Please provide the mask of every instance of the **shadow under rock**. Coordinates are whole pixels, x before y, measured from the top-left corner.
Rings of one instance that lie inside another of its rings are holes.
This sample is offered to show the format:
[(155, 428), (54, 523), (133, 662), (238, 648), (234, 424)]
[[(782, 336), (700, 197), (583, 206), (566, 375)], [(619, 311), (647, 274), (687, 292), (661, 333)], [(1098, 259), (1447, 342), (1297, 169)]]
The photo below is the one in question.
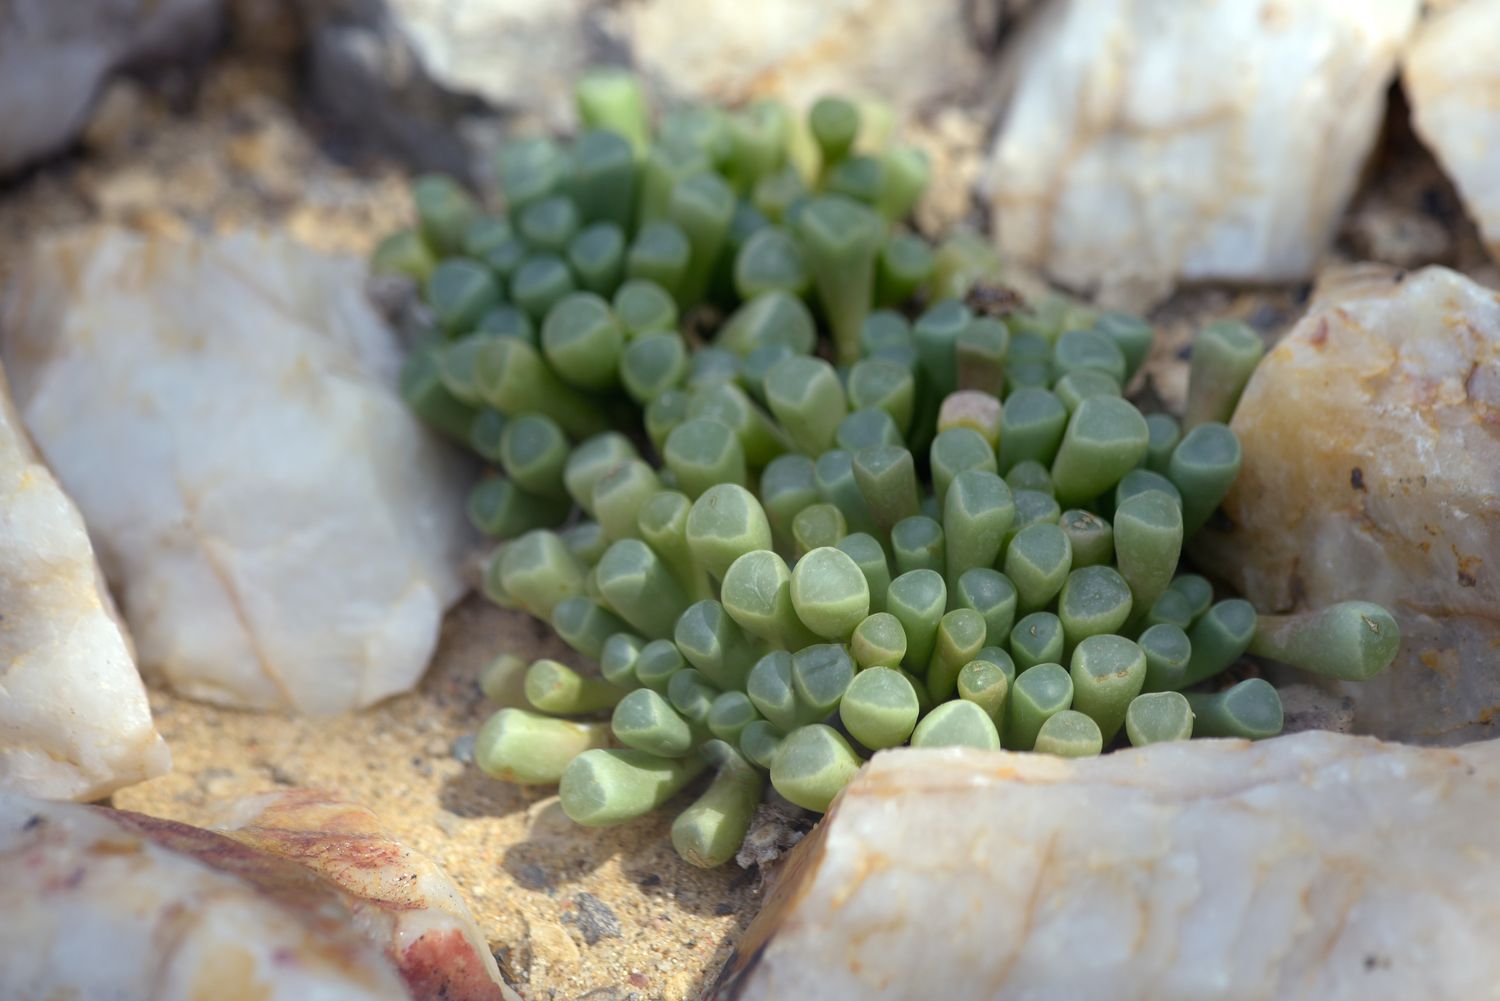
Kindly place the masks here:
[(444, 780), (439, 793), (440, 805), (449, 813), (464, 818), (503, 817), (526, 810), (542, 796), (538, 793), (529, 791), (522, 787), (487, 776), (472, 764), (468, 764), (461, 773)]

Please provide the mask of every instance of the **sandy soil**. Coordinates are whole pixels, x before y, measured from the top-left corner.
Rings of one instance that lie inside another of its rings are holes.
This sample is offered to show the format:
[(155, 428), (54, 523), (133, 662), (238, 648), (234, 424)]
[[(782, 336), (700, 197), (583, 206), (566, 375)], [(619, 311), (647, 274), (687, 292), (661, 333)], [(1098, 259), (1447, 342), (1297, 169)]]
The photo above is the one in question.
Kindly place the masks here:
[(311, 721), (216, 709), (155, 690), (151, 697), (159, 728), (174, 752), (175, 768), (168, 776), (122, 791), (113, 798), (116, 806), (189, 822), (203, 822), (222, 799), (289, 785), (333, 789), (373, 809), (402, 841), (437, 860), (463, 889), (508, 978), (537, 998), (692, 998), (714, 974), (758, 904), (758, 876), (732, 865), (713, 871), (698, 870), (677, 858), (667, 838), (673, 807), (642, 821), (605, 831), (580, 828), (564, 817), (551, 790), (529, 790), (488, 779), (469, 762), (474, 731), (493, 709), (476, 685), (480, 668), (502, 648), (527, 657), (564, 655), (564, 648), (535, 621), (471, 597), (448, 616), (434, 667), (417, 691), (358, 714)]

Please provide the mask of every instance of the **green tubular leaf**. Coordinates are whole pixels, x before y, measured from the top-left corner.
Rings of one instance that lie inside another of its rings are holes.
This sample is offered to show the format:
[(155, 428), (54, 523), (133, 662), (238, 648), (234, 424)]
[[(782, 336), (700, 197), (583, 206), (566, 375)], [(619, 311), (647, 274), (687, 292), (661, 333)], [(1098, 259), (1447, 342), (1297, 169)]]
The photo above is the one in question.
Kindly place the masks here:
[(692, 250), (688, 236), (677, 225), (663, 219), (646, 223), (637, 232), (626, 257), (626, 274), (629, 279), (650, 281), (669, 293), (681, 305), (680, 293), (689, 267)]
[(1009, 486), (992, 471), (973, 469), (958, 473), (952, 480), (944, 498), (942, 524), (946, 548), (946, 574), (951, 588), (971, 569), (992, 567), (997, 561), (1005, 535), (1014, 522), (1016, 515), (1015, 502)]
[(1182, 626), (1170, 623), (1157, 623), (1149, 626), (1139, 635), (1137, 642), (1147, 659), (1147, 671), (1144, 689), (1147, 693), (1168, 691), (1177, 688), (1186, 674), (1192, 651), (1190, 639)]
[(622, 233), (631, 226), (637, 180), (635, 153), (621, 137), (608, 131), (587, 129), (575, 141), (571, 156), (568, 189), (584, 223), (607, 223)]
[(745, 760), (729, 741), (713, 741), (704, 746), (703, 753), (717, 768), (712, 784), (672, 822), (671, 837), (674, 848), (685, 861), (702, 868), (712, 868), (727, 863), (740, 848), (764, 791), (765, 780), (762, 773)]
[(932, 570), (941, 575), (945, 573), (945, 539), (942, 526), (934, 519), (923, 515), (914, 515), (897, 523), (891, 530), (891, 545), (896, 572), (901, 574), (920, 569)]
[(1192, 350), (1184, 425), (1190, 430), (1206, 422), (1227, 423), (1232, 416), (1238, 401), (1265, 351), (1264, 341), (1244, 323), (1222, 319), (1205, 327), (1195, 339)]
[(1029, 614), (1020, 619), (1012, 629), (1009, 639), (1009, 648), (1017, 670), (1023, 673), (1039, 664), (1060, 662), (1065, 652), (1065, 634), (1059, 617), (1052, 612), (1038, 611)]
[(557, 422), (542, 414), (527, 413), (505, 422), (498, 444), (498, 459), (507, 476), (520, 487), (535, 495), (561, 500), (567, 497), (563, 474), (571, 450), (568, 438)]
[(1106, 634), (1086, 637), (1078, 645), (1072, 655), (1070, 672), (1074, 687), (1073, 708), (1091, 717), (1098, 726), (1105, 742), (1113, 740), (1123, 723), (1130, 702), (1141, 693), (1147, 674), (1147, 658), (1139, 646), (1122, 636)]
[(869, 616), (856, 627), (850, 641), (850, 650), (858, 667), (864, 670), (879, 667), (898, 669), (906, 654), (906, 635), (900, 620), (889, 612), (878, 612)]
[(678, 319), (676, 303), (668, 292), (654, 282), (645, 279), (633, 278), (622, 283), (614, 293), (612, 307), (628, 338), (634, 338), (649, 332), (676, 330)]
[(840, 509), (832, 504), (823, 502), (806, 506), (793, 518), (791, 530), (795, 553), (798, 558), (815, 549), (835, 544), (848, 533), (847, 523)]
[(1052, 466), (1052, 476), (1059, 502), (1071, 506), (1078, 506), (1098, 496), (1111, 488), (1144, 458), (1149, 437), (1145, 419), (1129, 401), (1113, 397), (1092, 397), (1081, 402), (1072, 415)]
[(699, 754), (669, 759), (629, 748), (587, 750), (575, 757), (564, 772), (559, 783), (559, 798), (564, 813), (577, 824), (594, 827), (612, 826), (643, 816), (659, 807), (687, 785), (706, 765)]
[(884, 611), (885, 596), (892, 578), (890, 567), (884, 547), (872, 536), (866, 533), (851, 533), (838, 540), (837, 547), (849, 556), (864, 576), (869, 590), (871, 612)]
[(799, 619), (815, 634), (827, 640), (847, 641), (856, 626), (868, 616), (870, 609), (870, 595), (868, 583), (860, 568), (849, 555), (835, 547), (820, 547), (809, 552), (798, 560), (792, 571), (790, 589), (791, 600)]
[(500, 303), (502, 296), (501, 289), (488, 269), (478, 262), (465, 258), (447, 258), (434, 268), (425, 283), (424, 296), (442, 330), (451, 338), (475, 330), (483, 314)]
[(663, 451), (663, 461), (676, 478), (678, 487), (690, 497), (696, 498), (715, 485), (729, 483), (743, 486), (749, 480), (744, 448), (732, 429), (716, 421), (694, 418), (684, 421), (668, 434)]
[(1071, 569), (1071, 544), (1066, 534), (1055, 524), (1039, 523), (1028, 526), (1017, 533), (1007, 546), (1004, 561), (1004, 572), (1017, 589), (1019, 611), (1027, 613), (1047, 607), (1062, 587)]
[(911, 682), (899, 671), (887, 667), (875, 666), (862, 671), (853, 678), (843, 695), (839, 708), (840, 721), (852, 737), (865, 747), (874, 750), (899, 746), (907, 741), (918, 721), (920, 704), (917, 693)]
[(1281, 732), (1283, 724), (1283, 708), (1277, 691), (1265, 679), (1253, 678), (1241, 682), (1226, 690), (1211, 694), (1190, 693), (1186, 696), (1194, 716), (1193, 737), (1226, 737), (1256, 740), (1275, 736)]
[(989, 567), (972, 567), (959, 577), (955, 585), (954, 599), (958, 607), (972, 609), (982, 616), (986, 624), (985, 644), (997, 646), (1007, 642), (1016, 617), (1018, 597), (1015, 587), (1005, 575)]
[(598, 481), (617, 467), (640, 457), (630, 440), (618, 432), (609, 431), (598, 434), (583, 441), (569, 455), (564, 465), (563, 478), (568, 495), (584, 510), (592, 513), (593, 490)]
[(1149, 437), (1145, 468), (1162, 476), (1166, 476), (1171, 455), (1181, 439), (1181, 430), (1177, 422), (1171, 415), (1159, 413), (1146, 416)]
[(402, 275), (424, 284), (437, 264), (437, 259), (420, 234), (414, 230), (404, 229), (390, 234), (379, 243), (371, 259), (370, 270), (375, 275)]
[(481, 671), (479, 681), (480, 688), (487, 699), (502, 706), (518, 706), (524, 703), (524, 678), (528, 663), (512, 653), (499, 653)]
[(574, 87), (575, 104), (580, 121), (592, 129), (608, 130), (626, 140), (637, 156), (645, 150), (650, 135), (649, 110), (643, 87), (633, 74), (617, 69), (596, 69), (583, 76)]
[(735, 210), (734, 192), (723, 178), (713, 173), (700, 173), (680, 181), (673, 190), (668, 206), (668, 217), (686, 236), (690, 250), (688, 262), (676, 291), (679, 306), (686, 307), (702, 300), (715, 264), (728, 239), (730, 226)]
[(791, 572), (782, 558), (770, 550), (758, 550), (743, 555), (730, 566), (723, 579), (720, 599), (726, 611), (744, 630), (770, 644), (788, 649), (798, 649), (818, 641), (797, 616), (791, 601)]
[(926, 676), (928, 693), (935, 704), (955, 696), (958, 675), (964, 666), (976, 657), (985, 644), (987, 633), (987, 623), (979, 613), (971, 609), (959, 608), (948, 612), (941, 618)]
[(551, 623), (556, 633), (568, 646), (587, 657), (597, 660), (601, 657), (606, 641), (628, 628), (623, 621), (590, 597), (579, 595), (564, 599), (554, 607)]
[(922, 366), (939, 396), (943, 396), (957, 388), (957, 342), (974, 318), (971, 310), (959, 300), (948, 298), (930, 307), (913, 323), (912, 334)]
[(852, 467), (855, 480), (876, 525), (882, 530), (889, 531), (897, 522), (916, 515), (919, 508), (919, 489), (914, 461), (910, 451), (898, 446), (879, 446), (862, 449), (852, 455)]
[(948, 490), (954, 479), (964, 471), (977, 470), (992, 473), (998, 472), (995, 451), (979, 432), (967, 427), (956, 427), (941, 432), (933, 440), (930, 450), (930, 461), (934, 491), (939, 505), (945, 504)]
[(555, 305), (576, 289), (572, 274), (565, 261), (557, 254), (544, 252), (531, 254), (520, 263), (510, 278), (509, 290), (512, 301), (528, 313), (533, 320), (541, 322)]
[(517, 212), (527, 205), (546, 197), (562, 189), (568, 170), (568, 157), (551, 139), (535, 138), (505, 143), (499, 150), (495, 162), (496, 178), (511, 212)]
[(452, 178), (434, 174), (418, 177), (411, 188), (422, 242), (439, 256), (457, 253), (462, 247), (465, 233), (479, 215), (479, 207), (472, 197)]
[(624, 346), (624, 335), (607, 302), (593, 293), (580, 292), (567, 295), (551, 308), (543, 324), (541, 338), (544, 355), (555, 371), (567, 382), (582, 389), (597, 391), (609, 389), (617, 384), (621, 353)]
[(1129, 618), (1132, 607), (1132, 592), (1124, 577), (1112, 567), (1097, 565), (1071, 570), (1058, 597), (1058, 615), (1064, 629), (1066, 645), (1071, 650), (1088, 637), (1119, 632)]
[(1038, 732), (1033, 748), (1035, 752), (1067, 757), (1096, 757), (1102, 750), (1104, 743), (1100, 728), (1094, 719), (1084, 713), (1073, 710), (1063, 710), (1045, 720)]
[(766, 402), (797, 450), (809, 455), (819, 455), (833, 446), (837, 427), (848, 411), (844, 391), (833, 368), (827, 362), (808, 356), (794, 356), (780, 361), (767, 372), (765, 382)]
[(471, 490), (466, 503), (466, 514), (476, 529), (490, 537), (499, 539), (512, 538), (533, 529), (554, 527), (566, 518), (568, 512), (553, 500), (531, 494), (504, 477), (485, 478)]
[(476, 409), (454, 397), (442, 383), (436, 348), (414, 350), (407, 358), (401, 369), (398, 382), (400, 395), (408, 407), (422, 420), (433, 428), (460, 441), (467, 440), (469, 431), (476, 419)]
[(1116, 563), (1133, 596), (1135, 608), (1143, 613), (1153, 607), (1170, 583), (1181, 553), (1184, 533), (1181, 508), (1167, 494), (1152, 490), (1128, 498), (1117, 508), (1113, 523)]
[(906, 663), (920, 670), (925, 670), (933, 651), (939, 624), (947, 606), (947, 590), (942, 576), (933, 570), (917, 569), (900, 575), (893, 581), (887, 594), (886, 609), (899, 621), (906, 638)]
[(689, 349), (682, 336), (674, 331), (661, 331), (641, 335), (626, 345), (619, 358), (619, 377), (626, 390), (637, 403), (645, 405), (663, 393), (678, 387), (684, 382), (689, 370)]
[(1003, 725), (1005, 704), (1012, 680), (1000, 666), (986, 660), (974, 659), (962, 667), (956, 679), (956, 689), (959, 697), (980, 707), (998, 727)]
[(693, 503), (686, 525), (687, 544), (695, 562), (715, 578), (722, 579), (733, 562), (748, 552), (771, 548), (772, 538), (770, 523), (760, 502), (745, 488), (733, 483), (720, 483), (710, 487)]
[(1207, 422), (1198, 424), (1189, 431), (1173, 451), (1168, 464), (1167, 476), (1181, 493), (1185, 536), (1189, 538), (1204, 525), (1228, 492), (1239, 472), (1242, 459), (1242, 451), (1237, 435), (1222, 423)]
[(1021, 388), (1008, 395), (1004, 403), (999, 461), (999, 470), (1008, 471), (1021, 461), (1032, 460), (1050, 466), (1064, 436), (1069, 420), (1069, 410), (1058, 397), (1045, 388)]
[(855, 666), (846, 648), (840, 643), (822, 643), (805, 647), (792, 655), (791, 679), (797, 705), (798, 722), (805, 723), (824, 720), (836, 710), (842, 697), (855, 675)]
[(1187, 698), (1178, 692), (1163, 691), (1143, 694), (1132, 700), (1127, 711), (1125, 725), (1128, 738), (1132, 746), (1141, 747), (1149, 744), (1190, 739), (1193, 734), (1194, 714)]
[(695, 743), (694, 735), (687, 721), (658, 693), (648, 688), (639, 688), (625, 695), (614, 708), (611, 720), (611, 729), (615, 737), (625, 746), (665, 758), (678, 758), (690, 753)]
[(1389, 667), (1399, 652), (1401, 639), (1399, 626), (1390, 612), (1378, 605), (1366, 602), (1344, 602), (1319, 610), (1280, 616), (1259, 616), (1249, 653), (1283, 663), (1320, 676), (1349, 681), (1367, 680)]
[(999, 732), (990, 716), (978, 704), (965, 700), (954, 700), (937, 706), (918, 723), (911, 737), (911, 746), (917, 748), (958, 747), (970, 747), (982, 750), (998, 750), (1001, 745)]
[(876, 260), (883, 235), (883, 225), (879, 217), (866, 206), (841, 195), (821, 195), (812, 198), (796, 217), (793, 227), (801, 242), (818, 298), (831, 330), (839, 359), (843, 364), (853, 363), (859, 356), (858, 342), (860, 331), (873, 299)]
[(538, 710), (554, 715), (568, 715), (590, 713), (613, 707), (624, 693), (619, 689), (605, 681), (582, 676), (571, 668), (554, 660), (543, 658), (533, 662), (527, 670), (524, 682), (524, 690), (528, 702)]
[(1148, 357), (1154, 338), (1154, 332), (1150, 325), (1140, 318), (1122, 313), (1105, 313), (1100, 316), (1092, 328), (1110, 338), (1120, 350), (1125, 359), (1125, 380), (1130, 379), (1138, 372)]
[(617, 466), (598, 480), (594, 487), (591, 507), (606, 537), (611, 541), (639, 536), (638, 518), (641, 510), (648, 500), (663, 489), (654, 469), (640, 460), (631, 460)]
[(915, 381), (909, 368), (893, 361), (877, 357), (866, 357), (855, 363), (850, 369), (847, 388), (849, 403), (855, 410), (878, 409), (888, 414), (902, 434), (911, 426), (915, 403)]
[(804, 508), (819, 501), (821, 496), (817, 488), (814, 462), (804, 455), (783, 455), (770, 462), (762, 473), (760, 487), (761, 499), (776, 535), (783, 543), (790, 540), (793, 519)]
[(1034, 748), (1038, 734), (1047, 719), (1069, 708), (1073, 698), (1073, 685), (1069, 674), (1057, 663), (1045, 663), (1020, 672), (1007, 700), (1003, 746), (1008, 750), (1027, 751)]
[(492, 715), (479, 730), (475, 739), (474, 756), (476, 765), (488, 776), (505, 781), (529, 785), (544, 785), (558, 783), (569, 764), (581, 753), (607, 745), (610, 734), (607, 724), (562, 720), (512, 707), (502, 709)]
[(736, 255), (734, 267), (734, 286), (739, 295), (746, 300), (769, 291), (779, 291), (798, 297), (805, 295), (811, 286), (811, 277), (800, 247), (789, 232), (778, 226), (768, 226), (753, 234)]
[(643, 635), (654, 638), (671, 636), (676, 620), (689, 603), (683, 590), (671, 572), (653, 550), (640, 540), (626, 538), (613, 543), (601, 559), (596, 571), (598, 586), (605, 599), (617, 614)]
[(868, 448), (899, 447), (904, 446), (905, 442), (890, 415), (883, 410), (874, 409), (855, 410), (842, 420), (835, 434), (835, 442), (839, 450), (855, 453)]
[(499, 566), (500, 577), (505, 593), (521, 607), (534, 617), (549, 621), (556, 604), (564, 599), (583, 593), (585, 570), (554, 532), (543, 530), (532, 530), (511, 541), (504, 549)]
[(986, 316), (976, 316), (959, 335), (955, 347), (959, 390), (972, 390), (987, 393), (998, 398), (1004, 390), (1004, 371), (1010, 347), (1009, 329), (999, 320)]
[(572, 199), (563, 195), (553, 195), (528, 205), (517, 214), (518, 229), (521, 235), (532, 248), (556, 254), (564, 252), (582, 225), (580, 214)]
[(816, 812), (825, 812), (834, 798), (854, 776), (863, 762), (837, 731), (824, 724), (811, 724), (798, 728), (787, 735), (776, 754), (771, 769), (771, 782), (777, 792), (794, 804)]
[(582, 230), (573, 238), (567, 249), (567, 262), (582, 289), (601, 296), (613, 296), (620, 286), (624, 271), (626, 246), (624, 231), (614, 222), (595, 222)]

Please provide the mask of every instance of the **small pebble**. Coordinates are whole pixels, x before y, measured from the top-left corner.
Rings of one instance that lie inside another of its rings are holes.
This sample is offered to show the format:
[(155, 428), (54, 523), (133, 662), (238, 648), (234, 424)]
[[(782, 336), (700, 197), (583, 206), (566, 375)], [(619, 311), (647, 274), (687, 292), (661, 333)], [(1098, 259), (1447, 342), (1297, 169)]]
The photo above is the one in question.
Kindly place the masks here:
[(575, 920), (578, 928), (586, 943), (592, 946), (605, 937), (617, 938), (622, 936), (621, 924), (612, 909), (600, 899), (589, 893), (580, 893), (573, 899), (577, 909)]

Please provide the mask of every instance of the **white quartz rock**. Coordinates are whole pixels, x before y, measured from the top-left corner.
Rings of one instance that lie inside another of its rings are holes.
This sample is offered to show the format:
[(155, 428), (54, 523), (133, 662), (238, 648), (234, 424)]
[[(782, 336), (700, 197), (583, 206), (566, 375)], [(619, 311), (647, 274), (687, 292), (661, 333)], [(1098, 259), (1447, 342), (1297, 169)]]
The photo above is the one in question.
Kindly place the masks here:
[(1142, 302), (1163, 295), (1176, 280), (1284, 281), (1308, 277), (1328, 244), (1378, 130), (1398, 53), (1417, 16), (1421, 0), (1236, 0), (1059, 0), (1043, 8), (1011, 45), (1001, 75), (1015, 82), (983, 182), (1001, 248), (1022, 262), (1043, 267), (1055, 280), (1123, 302)]
[(253, 998), (257, 1001), (407, 1001), (411, 997), (387, 958), (356, 929), (340, 894), (293, 863), (264, 856), (220, 835), (144, 816), (0, 793), (0, 934), (0, 996), (10, 1001), (45, 1001), (62, 998), (168, 1001)]
[(1492, 254), (1500, 261), (1500, 59), (1496, 55), (1496, 45), (1500, 40), (1500, 0), (1461, 0), (1427, 17), (1403, 58), (1403, 88), (1411, 106), (1413, 127), (1453, 179)]
[(101, 228), (42, 241), (21, 268), (0, 320), (0, 349), (11, 374), (18, 407), (45, 457), (84, 514), (137, 644), (142, 665), (188, 696), (234, 706), (325, 714), (364, 706), (415, 685), (428, 662), (444, 610), (463, 593), (459, 567), (471, 539), (462, 513), (467, 466), (414, 420), (394, 389), (401, 355), (396, 339), (363, 296), (364, 265), (313, 251), (282, 237), (241, 233), (181, 243)]
[(1355, 730), (1401, 740), (1459, 742), (1492, 736), (1500, 692), (1500, 384), (1500, 295), (1450, 270), (1434, 267), (1406, 274), (1368, 267), (1328, 276), (1299, 324), (1268, 354), (1249, 383), (1231, 423), (1243, 446), (1243, 469), (1222, 507), (1227, 519), (1198, 535), (1195, 555), (1263, 611), (1314, 609), (1345, 600), (1370, 600), (1389, 607), (1402, 629), (1402, 648), (1393, 666), (1369, 681), (1342, 686), (1355, 703)]
[(219, 0), (8, 0), (0, 8), (0, 175), (7, 174), (66, 147), (84, 126), (100, 86), (116, 69), (205, 60), (221, 28), (226, 4)]
[[(827, 94), (880, 98), (905, 111), (978, 88), (987, 65), (972, 37), (971, 5), (958, 0), (912, 3), (901, 0), (831, 0), (813, 4), (798, 0), (761, 0), (750, 5), (736, 0), (652, 0), (623, 7), (625, 28), (637, 68), (678, 95), (702, 101), (733, 102), (774, 95), (802, 107)], [(994, 5), (1003, 24), (1015, 19), (1028, 4), (1010, 0)]]
[(0, 789), (59, 799), (99, 799), (124, 786), (165, 773), (171, 764), (168, 749), (156, 731), (128, 637), (109, 597), (80, 513), (38, 457), (11, 402), (3, 371), (0, 367)]
[(366, 938), (377, 943), (402, 975), (417, 1001), (520, 1001), (503, 982), (494, 957), (457, 887), (437, 864), (396, 841), (369, 809), (316, 790), (293, 789), (245, 797), (224, 805), (219, 827), (229, 838), (269, 855), (293, 861), (317, 874), (344, 893), (355, 923)]
[(1492, 938), (1500, 922), (1500, 874), (1493, 833), (1500, 822), (1500, 741), (1449, 749), (1423, 749), (1313, 731), (1263, 742), (1198, 741), (1164, 744), (1087, 759), (961, 749), (888, 751), (877, 754), (793, 855), (779, 884), (710, 997), (756, 1001), (785, 998), (831, 1001), (909, 998), (985, 998), (1045, 1001), (1198, 1001), (1205, 998), (1327, 1001), (1493, 997), (1500, 969)]

